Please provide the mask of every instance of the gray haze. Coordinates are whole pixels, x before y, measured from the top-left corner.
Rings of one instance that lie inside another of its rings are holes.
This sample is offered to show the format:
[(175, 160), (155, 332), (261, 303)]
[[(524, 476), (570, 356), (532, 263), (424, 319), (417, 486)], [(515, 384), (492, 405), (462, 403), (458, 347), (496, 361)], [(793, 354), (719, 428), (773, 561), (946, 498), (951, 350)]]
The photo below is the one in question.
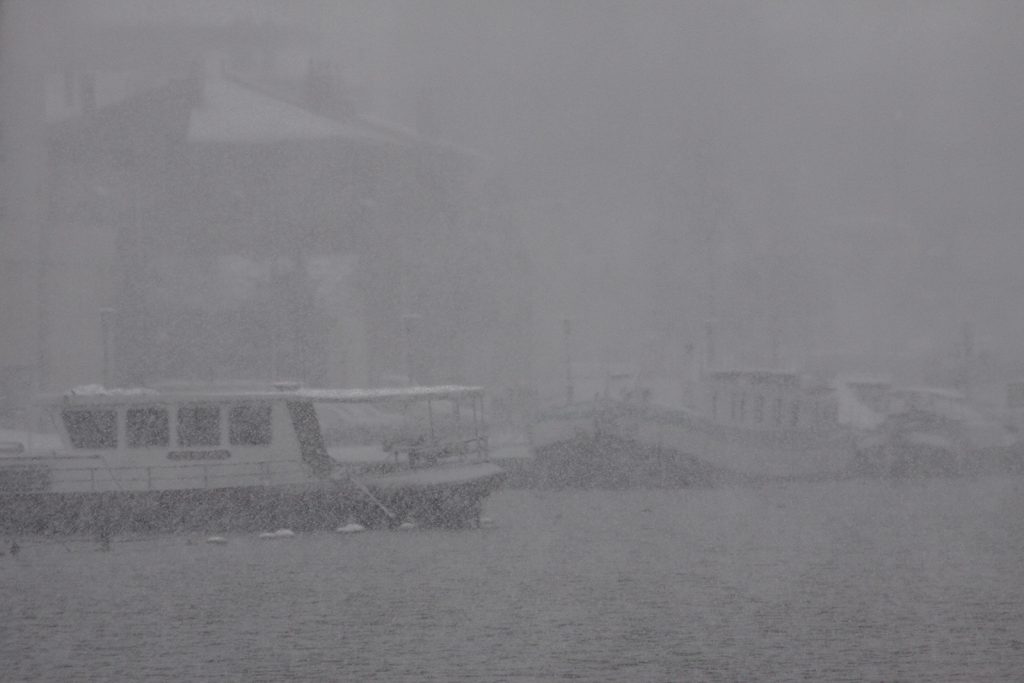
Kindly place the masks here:
[(416, 60), (416, 79), (431, 88), (447, 134), (507, 160), (523, 223), (547, 301), (548, 337), (556, 310), (568, 311), (597, 346), (590, 353), (634, 358), (647, 338), (669, 348), (701, 343), (702, 324), (714, 316), (723, 360), (765, 364), (777, 360), (803, 366), (811, 352), (954, 354), (968, 324), (980, 346), (1012, 354), (1021, 331), (1021, 243), (1019, 178), (1022, 138), (1010, 114), (1020, 101), (1020, 7), (1005, 3), (587, 3), (422, 4), (405, 29)]
[[(1024, 396), (1024, 127), (1024, 2), (1007, 0), (0, 0), (0, 627), (1, 679), (480, 680), (1015, 680), (1024, 665), (1024, 484), (1020, 442)], [(314, 387), (479, 384), (478, 389), (283, 393), (287, 417), (264, 400), (209, 407), (196, 395), (133, 403), (142, 410), (74, 410), (124, 398), (83, 385), (132, 386), (199, 380), (297, 380)], [(891, 386), (921, 382), (956, 388), (1005, 410), (996, 424), (944, 392), (928, 394), (952, 409), (880, 420)], [(312, 413), (308, 397), (371, 399), (373, 395), (425, 396), (428, 424), (412, 441), (389, 410), (338, 403), (333, 420)], [(682, 396), (680, 405), (589, 401), (602, 372), (607, 391), (613, 370), (653, 403), (660, 383)], [(55, 401), (70, 451), (49, 453), (29, 399), (78, 386)], [(814, 381), (862, 372), (864, 397)], [(475, 529), (408, 531), (421, 515)], [(391, 531), (340, 533), (376, 520)], [(468, 393), (473, 407), (437, 407)], [(703, 395), (681, 379), (710, 379)]]
[[(282, 166), (220, 156), (212, 177), (239, 189), (235, 205), (196, 208), (198, 156), (164, 164), (177, 147), (153, 147), (117, 179), (94, 182), (90, 196), (119, 197), (111, 218), (85, 198), (52, 200), (58, 157), (80, 160), (60, 135), (73, 113), (36, 128), (25, 83), (7, 75), (2, 98), (33, 141), (50, 140), (50, 166), (29, 150), (15, 156), (47, 196), (27, 222), (3, 226), (7, 263), (48, 262), (38, 306), (6, 306), (8, 318), (39, 323), (41, 346), (7, 332), (5, 367), (32, 367), (43, 384), (100, 379), (101, 308), (116, 310), (121, 382), (183, 373), (227, 374), (233, 366), (189, 358), (167, 361), (182, 343), (219, 323), (192, 321), (178, 337), (167, 330), (179, 321), (150, 313), (162, 296), (217, 317), (265, 296), (271, 309), (298, 311), (262, 329), (304, 328), (332, 312), (321, 346), (346, 347), (346, 371), (325, 377), (335, 383), (382, 383), (395, 374), (433, 381), (472, 381), (500, 387), (543, 384), (563, 371), (566, 319), (571, 330), (569, 353), (580, 363), (635, 363), (649, 372), (677, 372), (690, 362), (932, 374), (928, 379), (950, 381), (953, 363), (972, 357), (990, 374), (1017, 372), (1024, 364), (1016, 341), (1024, 332), (1024, 289), (1021, 173), (1024, 139), (1014, 115), (1022, 105), (1024, 7), (1006, 2), (328, 2), (92, 2), (4, 3), (4, 22), (25, 22), (13, 51), (43, 80), (86, 71), (100, 84), (105, 73), (125, 74), (133, 96), (202, 67), (207, 83), (227, 61), (257, 90), (282, 94), (322, 63), (338, 105), (329, 115), (380, 130), (418, 150), (360, 166), (317, 162), (314, 184), (288, 178), (310, 160), (299, 144)], [(54, 368), (72, 347), (53, 340), (63, 309), (90, 309), (92, 348), (67, 372)], [(264, 352), (265, 373), (319, 376), (302, 337)], [(208, 223), (201, 235), (239, 290), (237, 307), (199, 255), (186, 253), (191, 221)], [(78, 222), (83, 209), (98, 212), (73, 234), (92, 246), (107, 240), (98, 265), (72, 264), (75, 247), (60, 225)], [(265, 225), (259, 246), (209, 223)], [(41, 226), (43, 251), (17, 245), (33, 221)], [(276, 187), (284, 200), (260, 202), (253, 188)], [(132, 238), (122, 225), (145, 223), (155, 234)], [(332, 230), (349, 230), (357, 237), (332, 243)], [(102, 157), (104, 141), (90, 134), (91, 153)], [(94, 273), (97, 267), (119, 274), (108, 282)], [(420, 230), (426, 238), (391, 249)], [(378, 157), (340, 150), (341, 159)], [(152, 290), (132, 298), (140, 279)]]

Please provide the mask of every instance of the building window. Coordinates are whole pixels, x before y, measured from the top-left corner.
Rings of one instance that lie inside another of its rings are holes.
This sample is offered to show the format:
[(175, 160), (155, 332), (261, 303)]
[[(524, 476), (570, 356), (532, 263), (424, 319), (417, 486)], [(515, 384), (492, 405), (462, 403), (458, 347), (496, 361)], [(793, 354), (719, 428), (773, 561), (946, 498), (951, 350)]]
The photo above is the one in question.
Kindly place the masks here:
[(183, 404), (178, 409), (177, 433), (179, 445), (194, 447), (210, 447), (220, 445), (220, 411), (218, 405), (196, 403), (198, 404)]
[(127, 446), (131, 448), (142, 447), (167, 447), (169, 443), (169, 422), (167, 409), (162, 407), (142, 407), (138, 408), (129, 408), (126, 412), (126, 436)]
[(272, 439), (271, 418), (271, 404), (241, 404), (230, 407), (229, 416), (229, 441), (231, 445), (257, 446), (270, 444)]
[(1007, 404), (1009, 408), (1014, 409), (1024, 408), (1024, 382), (1013, 382), (1008, 385), (1007, 390)]
[(63, 410), (63, 420), (73, 447), (87, 449), (117, 449), (117, 415), (115, 410), (108, 409)]
[(97, 102), (95, 75), (91, 73), (85, 73), (81, 75), (80, 88), (81, 102), (82, 112), (89, 113), (95, 111)]

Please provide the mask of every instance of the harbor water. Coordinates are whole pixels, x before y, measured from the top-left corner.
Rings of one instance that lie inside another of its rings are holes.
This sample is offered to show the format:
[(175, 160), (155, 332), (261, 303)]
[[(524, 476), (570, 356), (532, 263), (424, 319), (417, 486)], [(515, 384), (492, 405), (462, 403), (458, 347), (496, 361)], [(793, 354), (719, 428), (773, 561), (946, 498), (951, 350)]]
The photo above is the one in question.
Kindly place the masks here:
[(207, 544), (202, 534), (115, 538), (108, 551), (89, 539), (20, 537), (20, 551), (0, 556), (0, 680), (227, 680), (536, 681), (571, 679), (590, 681), (1011, 681), (1024, 672), (1024, 477), (951, 480), (856, 481), (672, 490), (502, 491), (486, 501), (491, 528), (456, 531), (375, 531), (349, 535), (323, 532), (264, 541), (255, 535), (228, 535), (226, 545)]

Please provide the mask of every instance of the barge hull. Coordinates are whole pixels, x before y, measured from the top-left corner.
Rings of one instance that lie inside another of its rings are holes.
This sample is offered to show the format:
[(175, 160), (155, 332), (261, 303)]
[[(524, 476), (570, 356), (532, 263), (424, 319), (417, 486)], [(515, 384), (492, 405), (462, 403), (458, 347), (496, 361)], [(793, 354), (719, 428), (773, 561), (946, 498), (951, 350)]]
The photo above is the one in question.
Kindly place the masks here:
[(412, 520), (421, 526), (454, 527), (472, 526), (478, 519), (483, 499), (501, 485), (501, 477), (497, 475), (480, 480), (389, 489), (369, 486), (366, 492), (344, 481), (328, 482), (316, 486), (244, 487), (150, 491), (126, 491), (86, 493), (0, 493), (0, 534), (103, 534), (201, 531), (212, 532), (253, 532), (287, 528), (297, 531), (331, 530), (351, 519), (370, 527), (389, 526)]

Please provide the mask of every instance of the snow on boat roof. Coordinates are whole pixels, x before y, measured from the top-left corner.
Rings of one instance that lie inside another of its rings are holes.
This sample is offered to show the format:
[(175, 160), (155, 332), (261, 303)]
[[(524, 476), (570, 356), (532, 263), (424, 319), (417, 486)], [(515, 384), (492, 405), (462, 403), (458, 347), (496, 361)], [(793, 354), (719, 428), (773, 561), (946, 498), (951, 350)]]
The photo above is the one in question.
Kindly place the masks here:
[(892, 386), (893, 382), (890, 377), (883, 375), (857, 374), (840, 374), (835, 377), (835, 383), (840, 384), (863, 386), (869, 385), (874, 386)]
[(732, 368), (713, 370), (707, 373), (708, 380), (734, 382), (740, 381), (760, 383), (769, 383), (796, 384), (801, 382), (802, 378), (800, 373), (794, 370), (779, 369)]
[(910, 386), (893, 388), (892, 393), (896, 395), (906, 395), (927, 396), (940, 397), (955, 400), (965, 400), (965, 395), (958, 391), (941, 387), (919, 386)]
[(289, 386), (272, 389), (234, 389), (219, 387), (204, 389), (193, 386), (181, 388), (170, 387), (159, 390), (148, 388), (107, 388), (97, 385), (88, 385), (70, 390), (62, 394), (41, 397), (39, 402), (45, 404), (80, 405), (117, 405), (133, 403), (200, 401), (224, 402), (246, 400), (305, 400), (324, 403), (340, 403), (411, 402), (429, 400), (449, 400), (484, 395), (483, 387), (450, 385), (362, 389), (308, 389)]
[(730, 368), (710, 370), (707, 374), (712, 377), (729, 377), (748, 376), (771, 377), (799, 377), (799, 373), (795, 370), (782, 368), (778, 369), (766, 368)]
[(441, 385), (439, 386), (429, 386), (371, 389), (301, 389), (294, 392), (298, 397), (320, 402), (360, 403), (394, 400), (414, 401), (436, 399), (452, 399), (471, 396), (483, 396), (484, 388), (475, 386)]

